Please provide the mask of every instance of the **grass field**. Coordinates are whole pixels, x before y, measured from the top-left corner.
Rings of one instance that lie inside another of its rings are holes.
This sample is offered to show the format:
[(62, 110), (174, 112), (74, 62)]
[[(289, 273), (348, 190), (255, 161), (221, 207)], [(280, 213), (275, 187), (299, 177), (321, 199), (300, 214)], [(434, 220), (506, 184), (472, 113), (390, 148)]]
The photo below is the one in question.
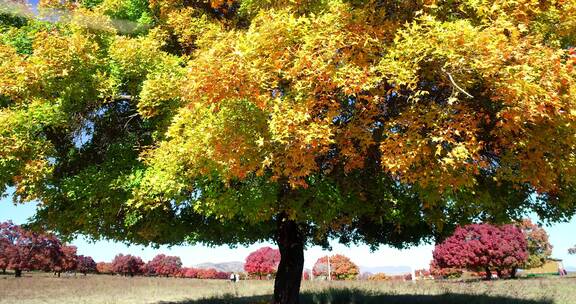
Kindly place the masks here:
[[(199, 304), (228, 303), (233, 304), (268, 303), (273, 286), (271, 281), (242, 281), (234, 285), (226, 281), (139, 277), (127, 278), (116, 276), (96, 275), (55, 278), (48, 274), (28, 274), (19, 279), (0, 275), (0, 304), (19, 303), (23, 304), (58, 303), (99, 304), (104, 303), (133, 304), (138, 303), (173, 304)], [(345, 282), (304, 282), (302, 298), (302, 303), (350, 304), (363, 303), (417, 303), (421, 304), (452, 303), (474, 304), (479, 303), (501, 304), (506, 303), (533, 304), (576, 304), (576, 277), (558, 278), (559, 277), (494, 281), (490, 282), (435, 282), (431, 281), (415, 282), (367, 282), (363, 281)]]

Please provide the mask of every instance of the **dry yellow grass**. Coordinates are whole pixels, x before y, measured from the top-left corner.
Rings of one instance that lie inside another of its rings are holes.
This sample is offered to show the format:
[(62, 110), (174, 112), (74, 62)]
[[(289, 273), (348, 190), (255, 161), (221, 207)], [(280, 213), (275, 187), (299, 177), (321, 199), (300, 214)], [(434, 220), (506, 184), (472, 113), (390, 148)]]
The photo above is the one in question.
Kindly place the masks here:
[[(29, 304), (74, 303), (83, 304), (120, 304), (161, 303), (184, 304), (235, 303), (267, 303), (273, 287), (272, 281), (242, 281), (237, 284), (232, 284), (227, 281), (137, 277), (131, 278), (102, 275), (77, 276), (57, 278), (47, 274), (29, 274), (19, 279), (0, 275), (0, 304), (16, 303)], [(368, 282), (364, 281), (344, 282), (305, 282), (303, 286), (303, 303), (422, 303), (426, 304), (441, 303), (460, 303), (471, 304), (478, 303), (561, 304), (576, 304), (576, 277), (569, 278), (542, 278), (526, 280), (508, 280), (488, 282), (435, 282), (431, 281), (414, 283), (408, 282)]]

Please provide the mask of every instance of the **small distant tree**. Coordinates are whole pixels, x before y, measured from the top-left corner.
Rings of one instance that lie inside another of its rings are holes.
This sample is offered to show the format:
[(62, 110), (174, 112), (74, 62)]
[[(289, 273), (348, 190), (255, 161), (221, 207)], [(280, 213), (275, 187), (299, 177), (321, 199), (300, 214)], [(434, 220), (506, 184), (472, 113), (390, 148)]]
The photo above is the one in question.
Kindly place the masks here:
[(97, 265), (94, 260), (90, 256), (78, 255), (77, 260), (77, 264), (78, 264), (77, 268), (78, 272), (79, 272), (85, 275), (88, 273), (96, 272), (97, 270)]
[(109, 274), (113, 273), (112, 268), (112, 264), (107, 262), (98, 262), (96, 265), (96, 271), (101, 274)]
[(270, 275), (274, 275), (277, 271), (280, 260), (280, 251), (276, 249), (269, 247), (263, 247), (249, 254), (247, 258), (243, 269), (251, 275), (258, 276), (261, 280), (263, 276)]
[(147, 263), (146, 268), (148, 274), (152, 274), (157, 275), (169, 277), (170, 276), (176, 276), (180, 271), (182, 267), (182, 263), (180, 257), (174, 256), (169, 256), (162, 254), (160, 254), (155, 256), (152, 260)]
[(516, 225), (522, 230), (527, 242), (528, 257), (526, 263), (521, 267), (527, 269), (540, 267), (545, 264), (547, 259), (552, 255), (552, 246), (549, 242), (549, 237), (545, 230), (540, 226), (534, 223), (529, 219), (525, 219)]
[(215, 275), (214, 279), (227, 279), (229, 278), (231, 273), (229, 272), (217, 271)]
[(198, 278), (199, 269), (195, 268), (183, 268), (181, 269), (182, 277), (189, 278)]
[(431, 276), (431, 271), (428, 269), (417, 269), (419, 270), (415, 270), (415, 274), (416, 278), (421, 279), (429, 279)]
[(368, 276), (368, 280), (373, 281), (382, 281), (387, 280), (390, 278), (383, 273), (377, 273), (375, 274), (370, 274), (372, 275)]
[(197, 276), (198, 279), (215, 279), (217, 276), (218, 271), (212, 268), (208, 269), (198, 269)]
[(569, 249), (568, 250), (569, 254), (576, 254), (576, 244), (575, 246)]
[[(341, 280), (347, 280), (356, 279), (359, 274), (359, 267), (355, 264), (347, 257), (343, 255), (338, 254), (336, 255), (330, 256), (330, 271), (332, 279)], [(313, 268), (313, 272), (314, 276), (328, 276), (328, 256), (325, 256), (318, 259), (315, 264)]]
[(145, 264), (140, 257), (129, 255), (118, 254), (112, 262), (112, 272), (120, 274), (126, 276), (131, 276), (131, 277), (135, 275), (142, 274), (144, 269)]
[(502, 275), (502, 271), (506, 269), (510, 271), (510, 276), (514, 278), (517, 269), (526, 263), (528, 255), (526, 238), (520, 229), (514, 225), (508, 225), (496, 226), (488, 224), (473, 224), (462, 227), (458, 227), (452, 236), (448, 238), (442, 243), (436, 246), (433, 253), (433, 257), (436, 264), (439, 268), (444, 268), (448, 267), (475, 270), (485, 270), (487, 279), (491, 279), (491, 269), (495, 269), (500, 278)]
[(443, 279), (458, 278), (462, 276), (463, 272), (463, 270), (458, 268), (448, 267), (439, 267), (433, 259), (430, 265), (430, 274), (436, 279)]

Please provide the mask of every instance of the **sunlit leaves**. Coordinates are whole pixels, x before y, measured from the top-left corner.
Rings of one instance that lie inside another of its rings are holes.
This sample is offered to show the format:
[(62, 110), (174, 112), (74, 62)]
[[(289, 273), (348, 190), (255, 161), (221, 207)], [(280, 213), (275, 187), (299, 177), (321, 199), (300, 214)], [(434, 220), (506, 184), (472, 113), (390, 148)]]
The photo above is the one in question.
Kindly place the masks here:
[[(46, 202), (37, 218), (68, 234), (84, 233), (146, 243), (211, 242), (248, 242), (272, 237), (270, 224), (280, 212), (299, 222), (316, 244), (326, 244), (327, 237), (339, 237), (344, 241), (386, 242), (399, 246), (442, 235), (460, 223), (481, 220), (505, 222), (530, 209), (556, 221), (574, 213), (573, 189), (576, 183), (575, 81), (574, 58), (576, 11), (574, 1), (484, 0), (440, 1), (338, 1), (244, 1), (106, 0), (102, 1), (44, 1), (62, 15), (54, 25), (30, 19), (25, 23), (2, 21), (0, 33), (0, 182), (2, 189), (14, 185), (20, 200), (39, 199)], [(245, 230), (228, 229), (241, 224)]]

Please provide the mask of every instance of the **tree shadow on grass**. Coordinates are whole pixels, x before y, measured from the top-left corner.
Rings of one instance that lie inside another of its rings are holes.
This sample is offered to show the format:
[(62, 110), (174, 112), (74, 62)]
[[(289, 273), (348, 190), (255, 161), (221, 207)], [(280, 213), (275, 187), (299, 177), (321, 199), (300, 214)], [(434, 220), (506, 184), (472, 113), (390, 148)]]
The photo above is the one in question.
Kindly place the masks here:
[[(428, 304), (555, 304), (552, 299), (529, 300), (500, 296), (460, 294), (449, 293), (440, 295), (402, 295), (371, 293), (366, 291), (350, 289), (333, 289), (315, 293), (302, 293), (300, 303), (303, 304), (365, 304)], [(235, 297), (230, 295), (220, 298), (212, 298), (196, 300), (188, 300), (173, 302), (159, 302), (155, 304), (260, 304), (266, 304), (270, 303), (272, 295), (241, 297)]]

